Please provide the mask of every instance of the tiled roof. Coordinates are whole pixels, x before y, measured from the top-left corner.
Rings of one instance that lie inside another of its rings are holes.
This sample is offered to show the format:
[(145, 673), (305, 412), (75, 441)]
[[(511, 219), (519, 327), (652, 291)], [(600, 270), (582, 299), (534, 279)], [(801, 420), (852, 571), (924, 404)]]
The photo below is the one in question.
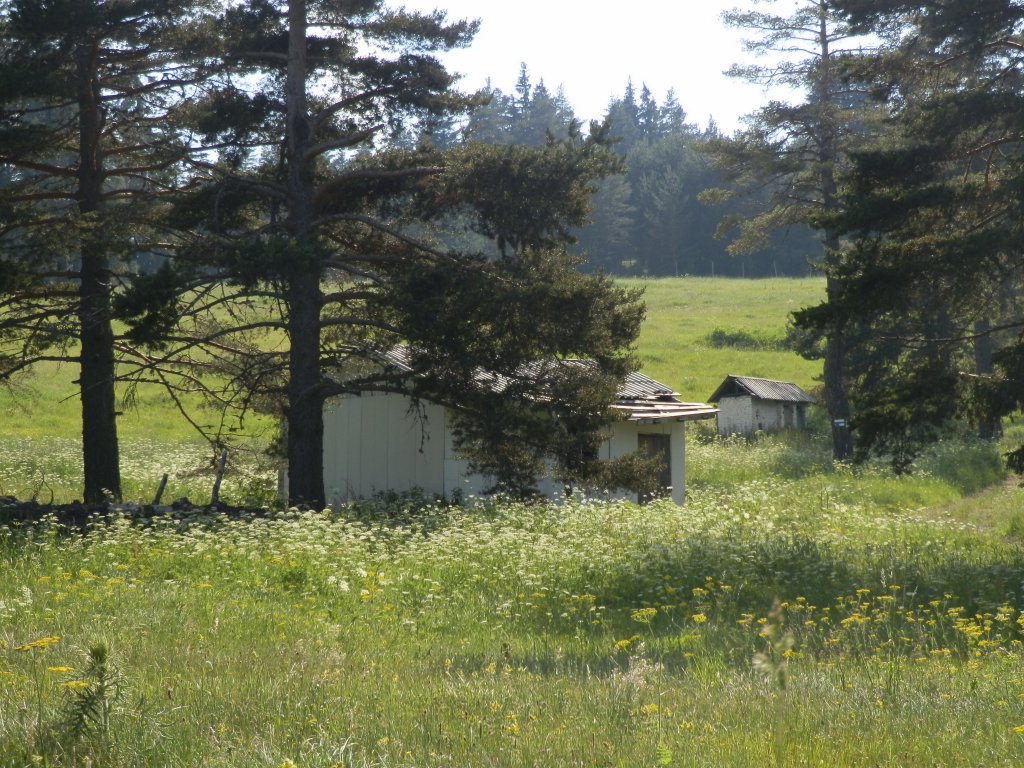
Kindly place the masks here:
[(711, 403), (717, 403), (724, 397), (747, 395), (766, 401), (805, 403), (812, 404), (817, 401), (810, 395), (792, 383), (777, 381), (766, 379), (730, 375), (725, 380), (708, 399)]
[[(613, 408), (625, 414), (629, 421), (648, 423), (697, 420), (713, 418), (717, 413), (717, 409), (702, 403), (685, 403), (678, 400), (677, 395), (672, 389), (640, 373), (630, 372), (619, 386)], [(385, 362), (404, 372), (411, 372), (409, 349), (403, 346), (396, 346), (383, 354)], [(579, 367), (588, 367), (592, 365), (591, 361), (570, 359), (559, 361), (538, 361), (527, 365), (523, 371), (524, 375), (539, 373), (545, 367), (556, 365)], [(507, 386), (508, 380), (499, 374), (481, 371), (476, 379), (500, 392)]]

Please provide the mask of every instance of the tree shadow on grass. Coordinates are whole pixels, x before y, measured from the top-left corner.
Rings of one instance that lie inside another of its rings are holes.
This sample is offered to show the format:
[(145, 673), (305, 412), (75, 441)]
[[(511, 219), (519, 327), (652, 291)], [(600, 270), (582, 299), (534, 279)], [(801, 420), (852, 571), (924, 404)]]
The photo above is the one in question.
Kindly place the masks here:
[[(744, 542), (704, 540), (683, 547), (652, 549), (649, 559), (639, 559), (627, 568), (585, 574), (577, 590), (590, 589), (594, 604), (601, 607), (599, 625), (576, 624), (571, 637), (608, 646), (608, 669), (617, 668), (614, 644), (625, 640), (618, 655), (624, 658), (635, 644), (644, 641), (663, 663), (688, 666), (688, 659), (711, 647), (725, 648), (720, 652), (747, 664), (757, 637), (758, 620), (767, 616), (776, 600), (817, 610), (831, 607), (833, 620), (837, 622), (866, 600), (877, 611), (876, 596), (896, 596), (897, 604), (908, 610), (963, 608), (960, 615), (971, 617), (995, 613), (1000, 606), (1010, 605), (1013, 620), (1024, 611), (1024, 552), (1009, 550), (996, 554), (990, 562), (978, 557), (917, 558), (911, 550), (898, 557), (886, 552), (851, 563), (834, 547), (804, 536), (781, 536), (775, 539)], [(518, 621), (527, 633), (568, 637), (555, 618), (525, 614)], [(1015, 623), (1003, 629), (1024, 641), (1024, 629)]]

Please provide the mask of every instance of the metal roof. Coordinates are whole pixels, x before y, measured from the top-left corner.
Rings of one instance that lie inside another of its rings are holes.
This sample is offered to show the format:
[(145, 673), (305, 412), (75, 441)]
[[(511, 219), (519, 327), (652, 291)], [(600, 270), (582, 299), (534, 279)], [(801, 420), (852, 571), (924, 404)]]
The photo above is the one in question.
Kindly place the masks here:
[(817, 403), (815, 399), (796, 385), (791, 383), (759, 378), (729, 375), (725, 380), (707, 400), (715, 404), (725, 397), (748, 395), (765, 401), (806, 403), (810, 404)]
[(615, 410), (626, 415), (628, 421), (640, 423), (661, 423), (666, 422), (700, 420), (713, 418), (718, 413), (718, 409), (702, 403), (687, 403), (678, 401), (674, 398), (668, 399), (627, 400), (618, 399), (612, 406)]
[[(643, 423), (655, 423), (696, 420), (713, 418), (719, 412), (715, 407), (700, 403), (685, 403), (678, 400), (677, 393), (665, 385), (637, 372), (630, 372), (619, 386), (613, 408), (626, 415), (628, 421)], [(525, 365), (522, 370), (523, 376), (535, 375), (552, 366), (592, 367), (593, 363), (587, 360), (568, 359), (536, 361)], [(409, 348), (397, 345), (383, 353), (383, 361), (403, 372), (412, 372)], [(505, 376), (487, 371), (480, 371), (475, 377), (477, 381), (500, 392), (508, 386), (509, 381)]]
[(617, 390), (617, 398), (612, 408), (627, 415), (627, 420), (642, 423), (656, 423), (672, 421), (687, 421), (713, 418), (718, 412), (716, 408), (702, 403), (687, 403), (679, 401), (677, 393), (670, 388), (644, 375), (634, 371), (628, 374)]

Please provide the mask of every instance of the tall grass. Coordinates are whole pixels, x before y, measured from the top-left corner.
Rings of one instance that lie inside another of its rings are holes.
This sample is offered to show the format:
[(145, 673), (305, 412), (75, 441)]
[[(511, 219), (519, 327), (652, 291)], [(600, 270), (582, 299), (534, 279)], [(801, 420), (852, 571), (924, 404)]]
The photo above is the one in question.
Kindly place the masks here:
[[(977, 466), (995, 466), (992, 448), (966, 442), (939, 448), (911, 486), (878, 468), (863, 472), (821, 471), (794, 457), (819, 455), (819, 439), (711, 440), (691, 445), (691, 496), (687, 508), (575, 499), (556, 506), (481, 501), (475, 509), (447, 508), (420, 500), (371, 502), (333, 512), (284, 512), (245, 519), (177, 513), (140, 524), (125, 519), (97, 520), (87, 536), (64, 534), (55, 522), (0, 528), (0, 753), (8, 765), (147, 766), (754, 765), (1011, 765), (1020, 759), (1024, 726), (1024, 558), (999, 511), (1005, 488), (986, 492), (989, 517), (982, 523), (920, 503), (934, 497), (964, 504), (958, 480), (941, 475), (955, 452)], [(76, 733), (69, 719), (82, 695), (108, 704), (107, 726), (91, 720)], [(103, 687), (90, 654), (99, 645), (110, 650)]]
[[(194, 441), (170, 442), (135, 437), (121, 440), (122, 494), (127, 501), (146, 504), (153, 501), (164, 473), (169, 476), (160, 501), (165, 504), (184, 498), (195, 504), (206, 504), (210, 501), (216, 470), (216, 453), (208, 443)], [(42, 505), (69, 503), (81, 498), (82, 457), (79, 441), (70, 438), (52, 437), (40, 438), (8, 437), (0, 441), (0, 497), (11, 497), (23, 501), (33, 500)], [(266, 505), (275, 499), (277, 475), (275, 462), (266, 454), (265, 446), (258, 442), (235, 445), (229, 453), (229, 460), (220, 493), (220, 501), (238, 505)]]

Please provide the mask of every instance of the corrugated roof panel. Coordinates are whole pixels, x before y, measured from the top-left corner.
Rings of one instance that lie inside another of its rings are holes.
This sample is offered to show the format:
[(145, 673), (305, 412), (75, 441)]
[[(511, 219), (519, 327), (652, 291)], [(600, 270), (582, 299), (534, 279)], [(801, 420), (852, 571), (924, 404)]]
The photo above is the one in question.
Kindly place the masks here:
[(806, 403), (812, 404), (817, 403), (815, 399), (796, 385), (792, 383), (759, 378), (730, 375), (709, 398), (709, 402), (717, 402), (723, 397), (739, 394), (744, 394), (768, 401)]
[(411, 371), (410, 359), (411, 357), (408, 347), (401, 345), (395, 345), (381, 354), (384, 362), (395, 367), (401, 372), (406, 373)]
[(630, 372), (618, 389), (618, 398), (623, 399), (657, 397), (674, 397), (678, 395), (672, 389), (638, 372)]
[(620, 400), (614, 404), (613, 408), (625, 414), (628, 421), (646, 423), (699, 420), (712, 418), (718, 413), (717, 409), (701, 403), (685, 403), (673, 400), (669, 401), (664, 400), (646, 401), (631, 400), (625, 402)]

